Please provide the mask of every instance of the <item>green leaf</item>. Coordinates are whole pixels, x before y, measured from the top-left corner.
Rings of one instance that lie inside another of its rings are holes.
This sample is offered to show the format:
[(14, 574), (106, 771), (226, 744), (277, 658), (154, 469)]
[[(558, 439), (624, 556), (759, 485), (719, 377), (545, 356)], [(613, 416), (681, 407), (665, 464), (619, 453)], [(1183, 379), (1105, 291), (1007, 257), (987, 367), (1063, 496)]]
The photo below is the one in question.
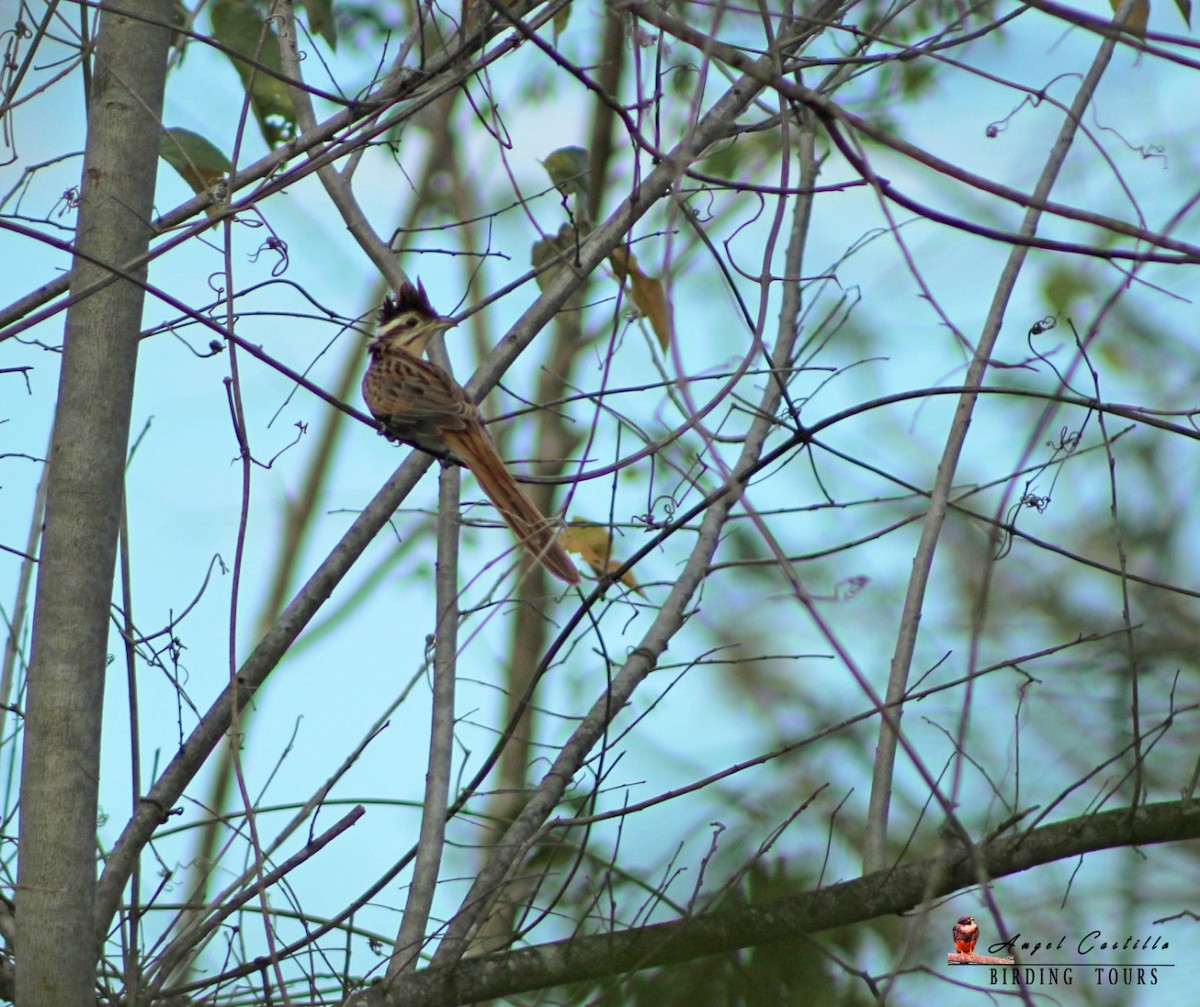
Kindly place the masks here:
[(1192, 7), (1191, 0), (1175, 0), (1177, 8), (1184, 20), (1186, 25), (1190, 30), (1190, 22)]
[[(172, 27), (178, 29), (186, 29), (189, 25), (189, 12), (180, 0), (171, 0), (170, 22)], [(181, 63), (184, 55), (186, 45), (189, 40), (189, 36), (173, 31), (171, 46), (179, 52)]]
[[(204, 137), (187, 129), (177, 127), (165, 129), (160, 139), (160, 157), (174, 168), (197, 194), (203, 193), (217, 189), (232, 170), (231, 164), (222, 151)], [(208, 206), (205, 212), (215, 222), (220, 213), (224, 195), (221, 189), (221, 197), (216, 204)]]
[(332, 0), (303, 0), (303, 4), (307, 17), (308, 27), (311, 33), (320, 37), (336, 52), (337, 40), (332, 10)]
[(568, 25), (573, 4), (565, 4), (554, 16), (552, 23), (554, 40), (557, 43), (560, 37), (566, 29)]
[(160, 156), (178, 172), (196, 193), (205, 192), (222, 181), (231, 170), (231, 164), (222, 151), (204, 137), (187, 129), (175, 127), (165, 130), (160, 140)]
[[(211, 13), (215, 39), (230, 50), (245, 57), (240, 59), (230, 53), (230, 59), (246, 87), (250, 89), (250, 103), (268, 147), (274, 148), (295, 137), (296, 129), (288, 86), (282, 79), (282, 68), (276, 34), (256, 10), (242, 0), (216, 0)], [(279, 75), (273, 76), (258, 66)]]
[(576, 146), (562, 147), (551, 153), (542, 163), (552, 182), (565, 196), (576, 195), (583, 206), (587, 206), (589, 156), (585, 149)]

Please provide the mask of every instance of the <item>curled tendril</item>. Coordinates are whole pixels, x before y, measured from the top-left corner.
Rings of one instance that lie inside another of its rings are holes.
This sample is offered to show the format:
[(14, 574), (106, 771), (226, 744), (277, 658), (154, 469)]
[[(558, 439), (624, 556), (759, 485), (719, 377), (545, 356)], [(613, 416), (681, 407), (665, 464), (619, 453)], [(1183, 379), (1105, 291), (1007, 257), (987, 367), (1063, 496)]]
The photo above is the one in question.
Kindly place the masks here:
[(1051, 330), (1057, 326), (1057, 317), (1052, 315), (1047, 315), (1035, 323), (1029, 330), (1029, 335), (1034, 336), (1039, 335)]
[[(642, 525), (648, 530), (656, 530), (667, 526), (673, 519), (676, 509), (676, 503), (670, 496), (662, 495), (654, 500), (651, 506), (651, 510), (646, 513), (632, 516), (633, 523)], [(655, 516), (655, 512), (661, 503), (664, 517), (661, 521)]]
[(864, 575), (856, 575), (839, 582), (835, 585), (834, 596), (837, 601), (849, 601), (859, 594), (869, 582), (870, 578)]
[(1053, 441), (1048, 441), (1046, 445), (1050, 447), (1056, 452), (1062, 452), (1068, 454), (1072, 454), (1077, 449), (1081, 439), (1081, 431), (1072, 431), (1064, 425), (1060, 430), (1057, 442)]
[(1038, 511), (1038, 513), (1044, 513), (1051, 501), (1051, 496), (1042, 496), (1032, 493), (1027, 493), (1020, 499), (1020, 505), (1028, 509), (1033, 509)]
[(249, 258), (252, 263), (256, 263), (263, 252), (274, 252), (279, 256), (279, 260), (272, 268), (271, 273), (272, 277), (280, 277), (287, 269), (289, 264), (288, 247), (286, 242), (274, 235), (270, 235)]
[(70, 187), (63, 192), (54, 208), (58, 210), (59, 219), (69, 212), (78, 208), (80, 204), (80, 193), (78, 187)]

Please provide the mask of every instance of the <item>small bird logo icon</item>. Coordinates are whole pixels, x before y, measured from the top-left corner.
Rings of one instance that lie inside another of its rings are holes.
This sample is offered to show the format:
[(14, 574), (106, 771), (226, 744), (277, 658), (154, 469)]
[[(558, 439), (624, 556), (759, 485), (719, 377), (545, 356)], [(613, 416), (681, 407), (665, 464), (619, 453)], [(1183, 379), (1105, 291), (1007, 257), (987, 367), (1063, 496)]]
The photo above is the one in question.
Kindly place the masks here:
[(973, 952), (979, 936), (979, 928), (974, 918), (970, 916), (965, 916), (958, 919), (952, 930), (952, 935), (955, 947), (957, 952), (969, 954)]

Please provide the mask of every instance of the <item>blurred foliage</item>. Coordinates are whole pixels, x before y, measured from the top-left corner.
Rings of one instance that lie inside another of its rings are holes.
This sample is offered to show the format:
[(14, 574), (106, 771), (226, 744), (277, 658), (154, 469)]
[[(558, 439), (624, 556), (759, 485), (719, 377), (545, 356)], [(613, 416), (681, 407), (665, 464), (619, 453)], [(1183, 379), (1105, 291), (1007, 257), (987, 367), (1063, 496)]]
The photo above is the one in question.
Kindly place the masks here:
[[(569, 987), (564, 1003), (603, 1007), (719, 1007), (778, 1007), (782, 1004), (805, 1003), (832, 1005), (862, 1003), (862, 990), (848, 983), (836, 964), (836, 959), (855, 960), (872, 937), (869, 926), (823, 932), (819, 945), (803, 936), (726, 955), (702, 957), (678, 966), (639, 971), (614, 982)], [(780, 858), (767, 863), (754, 862), (737, 888), (727, 896), (719, 908), (725, 909), (768, 901), (800, 892), (812, 884), (812, 877)]]
[(288, 86), (284, 81), (278, 38), (272, 26), (251, 5), (240, 0), (215, 0), (212, 10), (214, 38), (230, 50), (229, 57), (250, 94), (251, 107), (267, 146), (273, 149), (296, 136), (296, 126)]

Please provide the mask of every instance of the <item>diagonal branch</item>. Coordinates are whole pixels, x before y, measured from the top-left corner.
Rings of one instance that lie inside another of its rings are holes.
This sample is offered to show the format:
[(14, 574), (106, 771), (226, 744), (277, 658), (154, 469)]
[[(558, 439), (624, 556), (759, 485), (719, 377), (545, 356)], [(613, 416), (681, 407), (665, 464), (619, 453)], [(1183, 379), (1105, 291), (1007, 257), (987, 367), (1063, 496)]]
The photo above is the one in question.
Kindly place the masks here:
[[(1005, 312), (1028, 254), (1026, 245), (1013, 246), (993, 296), (992, 304), (963, 384), (969, 389), (961, 397), (946, 440), (923, 524), (905, 599), (886, 694), (888, 704), (904, 697), (916, 644), (917, 633), (936, 550), (948, 510), (952, 485), (981, 387), (994, 354)], [(875, 758), (864, 848), (864, 870), (879, 870), (885, 862), (887, 829), (901, 708), (896, 708), (894, 715), (883, 719)], [(1113, 39), (1104, 40), (1074, 100), (1035, 187), (1034, 201), (1041, 206), (1048, 198), (1074, 140), (1080, 122), (1117, 45)], [(1042, 218), (1042, 211), (1031, 205), (1025, 216), (1019, 233), (1033, 237)], [(969, 709), (971, 695), (969, 686), (963, 709)], [(1133, 0), (1124, 0), (1126, 14)]]
[[(685, 962), (707, 956), (799, 937), (915, 909), (926, 899), (948, 895), (976, 882), (976, 866), (960, 852), (949, 858), (931, 858), (786, 898), (716, 911), (710, 914), (613, 933), (597, 934), (464, 960), (398, 977), (391, 983), (377, 985), (348, 1001), (345, 1007), (449, 1007), (578, 982), (612, 977), (642, 969)], [(980, 846), (979, 856), (988, 876), (994, 879), (1098, 850), (1192, 840), (1200, 837), (1200, 806), (1188, 800), (1121, 809), (1049, 825)]]
[[(119, 903), (120, 893), (141, 850), (228, 730), (235, 699), (238, 708), (248, 704), (259, 687), (431, 463), (428, 456), (410, 456), (383, 487), (301, 589), (239, 669), (235, 682), (223, 691), (140, 804), (108, 858), (99, 883), (96, 913), (96, 934), (105, 934)], [(497, 383), (501, 375), (589, 275), (627, 235), (631, 227), (669, 193), (690, 164), (702, 156), (712, 144), (734, 132), (736, 120), (763, 87), (749, 76), (740, 79), (710, 108), (687, 137), (652, 170), (628, 198), (580, 246), (574, 269), (562, 269), (548, 282), (543, 293), (521, 317), (465, 387), (478, 400)], [(804, 33), (782, 44), (796, 46), (808, 36)], [(831, 12), (837, 5), (829, 1), (826, 6)]]
[[(706, 511), (692, 553), (649, 630), (558, 754), (543, 779), (478, 874), (433, 958), (435, 965), (458, 961), (467, 949), (472, 929), (485, 915), (515, 863), (522, 857), (596, 743), (656, 663), (686, 619), (685, 613), (707, 573), (728, 516), (740, 498), (769, 433), (774, 429), (773, 416), (781, 396), (780, 383), (770, 382), (758, 415), (747, 436), (742, 452), (725, 483), (724, 490)], [(673, 175), (681, 178), (690, 164), (716, 138), (733, 127), (735, 120), (765, 86), (749, 73), (738, 80), (697, 123), (693, 132), (649, 177), (633, 198), (643, 202)], [(776, 64), (779, 52), (789, 52), (809, 37), (812, 29), (807, 25), (778, 41), (778, 49), (763, 56), (760, 62), (767, 66)], [(746, 359), (756, 358), (761, 350), (757, 335)], [(837, 4), (825, 4), (825, 12), (830, 14)], [(612, 218), (598, 233), (612, 229)], [(560, 284), (557, 276), (549, 288)]]

